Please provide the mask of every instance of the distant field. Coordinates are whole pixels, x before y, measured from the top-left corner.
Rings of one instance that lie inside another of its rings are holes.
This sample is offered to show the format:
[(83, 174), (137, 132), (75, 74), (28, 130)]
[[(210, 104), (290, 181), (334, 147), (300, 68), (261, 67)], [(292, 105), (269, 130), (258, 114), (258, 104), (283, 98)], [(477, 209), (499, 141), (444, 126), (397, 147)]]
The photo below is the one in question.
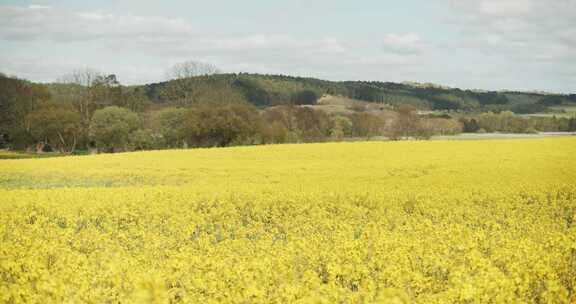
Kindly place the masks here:
[[(440, 135), (432, 136), (430, 140), (438, 140), (443, 141), (448, 140), (452, 141), (459, 140), (486, 140), (509, 139), (537, 139), (541, 138), (564, 137), (576, 137), (576, 132), (542, 132), (538, 133), (531, 134), (523, 133), (464, 133), (453, 135)], [(373, 141), (389, 141), (390, 139), (386, 137), (380, 136), (372, 137), (368, 140)], [(350, 138), (346, 140), (353, 141), (365, 141), (365, 138)]]
[(22, 159), (35, 158), (39, 158), (50, 157), (59, 156), (58, 154), (54, 153), (42, 153), (44, 154), (29, 153), (17, 151), (13, 151), (5, 150), (0, 149), (0, 160), (7, 159)]
[(503, 139), (534, 139), (538, 138), (561, 137), (569, 137), (573, 136), (576, 137), (576, 132), (541, 132), (533, 134), (515, 133), (463, 133), (455, 135), (437, 136), (432, 137), (433, 140), (480, 140)]
[(517, 139), (513, 140), (366, 142), (259, 146), (211, 149), (157, 151), (56, 158), (0, 160), (0, 302), (113, 303), (356, 303), (572, 303), (576, 298), (576, 138)]
[(552, 107), (553, 109), (562, 110), (563, 110), (568, 113), (576, 113), (576, 105), (564, 105), (566, 106), (562, 106)]
[(562, 106), (554, 109), (560, 109), (564, 111), (565, 112), (564, 115), (568, 117), (576, 117), (576, 105), (572, 105), (574, 106)]
[(574, 116), (574, 114), (569, 112), (565, 113), (543, 113), (525, 114), (521, 114), (521, 116), (528, 117), (545, 117), (570, 118)]
[(390, 105), (385, 105), (385, 104), (369, 102), (340, 96), (324, 95), (318, 101), (316, 105), (308, 106), (315, 109), (322, 110), (328, 113), (337, 114), (335, 113), (348, 114), (353, 113), (360, 109), (364, 112), (378, 113), (382, 113), (390, 115), (391, 109)]
[(552, 106), (549, 108), (555, 111), (557, 111), (560, 113), (543, 113), (527, 114), (522, 115), (524, 116), (545, 117), (554, 117), (552, 116), (561, 117), (574, 117), (576, 114), (576, 105), (564, 105), (560, 106)]

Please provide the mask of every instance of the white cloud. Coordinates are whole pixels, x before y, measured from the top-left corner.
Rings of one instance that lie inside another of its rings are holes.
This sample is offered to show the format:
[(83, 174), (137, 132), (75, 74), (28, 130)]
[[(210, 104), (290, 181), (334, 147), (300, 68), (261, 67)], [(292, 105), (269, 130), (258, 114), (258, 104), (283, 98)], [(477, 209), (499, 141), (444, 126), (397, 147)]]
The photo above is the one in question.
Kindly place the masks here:
[(478, 60), (484, 61), (484, 67), (494, 62), (499, 68), (504, 63), (511, 67), (507, 71), (503, 70), (493, 74), (490, 78), (500, 77), (502, 83), (510, 83), (515, 86), (533, 89), (548, 89), (561, 92), (571, 91), (574, 78), (570, 71), (576, 71), (576, 11), (576, 0), (451, 0), (455, 15), (455, 24), (461, 28), (462, 40), (456, 43), (460, 50), (465, 53), (478, 52), (486, 56)]
[(317, 42), (315, 46), (314, 45), (315, 49), (318, 53), (343, 53), (347, 51), (348, 47), (343, 43), (337, 39), (336, 38), (326, 37), (328, 38), (324, 38)]
[(50, 81), (54, 80), (54, 75), (62, 75), (74, 69), (82, 66), (81, 62), (74, 62), (73, 60), (60, 58), (54, 58), (50, 60), (43, 60), (42, 58), (25, 56), (18, 56), (10, 57), (0, 56), (0, 67), (2, 67), (2, 73), (27, 78), (32, 78), (39, 81)]
[(546, 1), (528, 0), (452, 0), (452, 5), (459, 14), (458, 23), (466, 37), (462, 45), (466, 47), (470, 47), (492, 55), (498, 54), (506, 56), (519, 63), (526, 64), (553, 62), (557, 64), (563, 63), (576, 68), (573, 63), (576, 59), (576, 10), (576, 0), (550, 0)]
[[(422, 47), (421, 38), (417, 34), (389, 35), (384, 38), (391, 50), (384, 54), (379, 53), (377, 47), (344, 41), (332, 36), (313, 37), (278, 33), (245, 33), (215, 32), (203, 29), (186, 20), (166, 17), (111, 14), (103, 11), (73, 11), (36, 5), (26, 7), (0, 6), (0, 44), (3, 40), (12, 44), (12, 51), (0, 50), (4, 70), (35, 80), (48, 81), (55, 79), (67, 71), (80, 67), (91, 66), (108, 73), (117, 73), (123, 83), (137, 83), (162, 80), (164, 74), (160, 66), (184, 60), (199, 60), (216, 64), (225, 71), (247, 71), (273, 73), (301, 72), (310, 75), (324, 76), (362, 68), (376, 70), (381, 66), (405, 66), (410, 64), (409, 54)], [(34, 52), (34, 47), (53, 51)], [(26, 56), (18, 54), (18, 49), (27, 50)], [(322, 71), (318, 75), (312, 71)]]
[(291, 47), (299, 42), (287, 35), (274, 35), (257, 34), (241, 37), (224, 37), (209, 41), (211, 45), (208, 47), (222, 49), (265, 49), (274, 48)]
[(185, 37), (193, 34), (192, 26), (184, 20), (158, 17), (147, 17), (126, 15), (122, 16), (108, 14), (101, 12), (75, 12), (43, 6), (33, 5), (28, 7), (0, 6), (0, 38), (7, 40), (29, 41), (38, 40), (64, 41), (71, 42), (105, 39), (125, 39), (129, 37), (133, 37), (153, 39), (158, 36), (167, 37)]
[(102, 72), (116, 74), (121, 82), (125, 84), (134, 84), (155, 82), (159, 80), (158, 76), (163, 74), (165, 65), (152, 64), (148, 63), (142, 64), (119, 65), (113, 62), (96, 63), (94, 62), (87, 62), (63, 56), (58, 56), (49, 58), (29, 56), (2, 57), (0, 59), (1, 72), (7, 74), (42, 82), (52, 82), (64, 75), (76, 70), (90, 67)]
[(321, 53), (341, 53), (346, 51), (346, 46), (338, 40), (334, 38), (306, 39), (298, 39), (290, 35), (253, 34), (244, 36), (234, 37), (224, 37), (212, 39), (203, 39), (203, 46), (198, 47), (204, 49), (227, 50), (281, 49), (289, 49), (293, 50), (298, 49)]
[(77, 43), (98, 41), (115, 47), (147, 49), (154, 53), (158, 53), (157, 49), (172, 50), (176, 53), (183, 53), (201, 50), (217, 50), (224, 51), (266, 49), (304, 49), (316, 52), (329, 52), (333, 53), (344, 52), (346, 48), (343, 43), (332, 37), (326, 37), (314, 39), (301, 39), (285, 34), (216, 34), (194, 29), (193, 25), (183, 19), (150, 16), (116, 15), (99, 11), (85, 12), (78, 12), (63, 10), (43, 6), (34, 5), (27, 7), (0, 6), (0, 38), (9, 41), (43, 41), (59, 43), (66, 42)]
[(384, 46), (384, 50), (393, 52), (402, 53), (416, 53), (421, 51), (425, 47), (425, 43), (424, 43), (419, 35), (415, 33), (406, 33), (404, 34), (390, 33), (385, 35), (383, 40)]
[(213, 27), (203, 28), (193, 20), (187, 20), (179, 18), (111, 13), (107, 11), (76, 11), (35, 5), (24, 7), (0, 5), (0, 43), (9, 47), (0, 49), (0, 65), (3, 70), (32, 80), (51, 81), (74, 69), (90, 66), (106, 73), (116, 73), (122, 83), (131, 84), (164, 80), (164, 69), (174, 63), (186, 60), (195, 60), (213, 63), (226, 72), (255, 72), (299, 75), (341, 80), (362, 79), (396, 80), (415, 79), (425, 81), (441, 81), (425, 78), (432, 73), (433, 67), (422, 68), (426, 62), (430, 47), (435, 46), (416, 33), (406, 32), (389, 33), (382, 36), (380, 42), (353, 36), (343, 40), (346, 34), (334, 33), (323, 34), (293, 31), (287, 32), (267, 32), (265, 28), (260, 32), (241, 32), (242, 28), (216, 31)]
[[(37, 5), (26, 7), (0, 6), (0, 39), (14, 44), (25, 43), (19, 47), (28, 51), (28, 56), (22, 56), (15, 51), (0, 50), (3, 71), (37, 80), (46, 81), (52, 80), (68, 70), (89, 65), (107, 72), (119, 73), (123, 82), (132, 83), (154, 80), (153, 74), (157, 74), (156, 80), (161, 80), (163, 74), (155, 64), (162, 63), (168, 67), (171, 62), (194, 59), (215, 63), (228, 71), (241, 71), (241, 67), (251, 67), (255, 71), (261, 71), (281, 73), (305, 64), (313, 66), (319, 62), (332, 60), (331, 64), (338, 64), (334, 56), (347, 56), (348, 46), (333, 37), (301, 38), (286, 34), (252, 33), (214, 33), (197, 29), (189, 22), (181, 19), (149, 16), (119, 15), (98, 11), (72, 11)], [(117, 62), (125, 57), (142, 56), (152, 68), (148, 69), (133, 65), (135, 59), (123, 64)], [(30, 50), (35, 46), (39, 46), (54, 50), (60, 50), (59, 54), (39, 56)], [(97, 55), (86, 60), (87, 52)], [(68, 63), (62, 54), (70, 54)], [(110, 60), (118, 63), (114, 67), (109, 64)]]
[(479, 1), (478, 4), (480, 11), (485, 14), (493, 16), (508, 16), (523, 15), (530, 12), (533, 8), (531, 0), (486, 0), (484, 1)]
[(49, 9), (52, 7), (48, 6), (40, 5), (33, 4), (28, 6), (29, 9)]

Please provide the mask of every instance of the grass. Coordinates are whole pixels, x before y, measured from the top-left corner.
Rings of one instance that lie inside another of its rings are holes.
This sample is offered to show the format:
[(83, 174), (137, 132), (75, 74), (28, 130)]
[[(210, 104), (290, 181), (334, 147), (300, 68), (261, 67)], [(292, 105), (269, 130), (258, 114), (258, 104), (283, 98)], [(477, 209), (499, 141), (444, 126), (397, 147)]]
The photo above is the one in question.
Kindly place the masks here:
[(41, 153), (41, 154), (18, 151), (4, 150), (0, 149), (0, 160), (7, 159), (21, 159), (42, 158), (47, 158), (52, 157), (61, 156), (60, 154), (56, 153)]

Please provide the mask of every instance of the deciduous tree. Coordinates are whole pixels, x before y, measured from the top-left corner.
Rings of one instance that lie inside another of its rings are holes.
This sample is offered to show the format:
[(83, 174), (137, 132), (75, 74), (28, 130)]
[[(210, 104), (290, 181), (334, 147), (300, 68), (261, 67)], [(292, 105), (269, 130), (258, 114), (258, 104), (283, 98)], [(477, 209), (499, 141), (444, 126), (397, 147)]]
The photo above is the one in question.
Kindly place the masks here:
[(129, 150), (129, 146), (132, 133), (139, 129), (141, 122), (137, 114), (134, 113), (127, 109), (114, 106), (110, 106), (96, 111), (93, 116), (90, 123), (90, 134), (98, 149), (105, 152), (113, 152)]
[(214, 92), (214, 87), (220, 84), (217, 80), (206, 77), (218, 73), (218, 69), (214, 65), (193, 61), (186, 61), (173, 66), (168, 70), (166, 74), (169, 81), (162, 89), (160, 94), (164, 100), (177, 106), (184, 107), (201, 102), (203, 96)]
[(203, 103), (197, 105), (189, 110), (186, 119), (186, 133), (189, 143), (195, 146), (205, 147), (208, 146), (216, 146), (223, 147), (231, 145), (232, 143), (241, 144), (249, 143), (259, 131), (260, 124), (260, 118), (256, 109), (251, 105), (244, 103)]
[(74, 152), (78, 139), (78, 133), (80, 129), (80, 114), (72, 108), (53, 103), (47, 103), (34, 112), (30, 113), (27, 118), (31, 125), (30, 129), (32, 136), (39, 142), (38, 149), (42, 149), (45, 144), (49, 144), (54, 149), (66, 154)]

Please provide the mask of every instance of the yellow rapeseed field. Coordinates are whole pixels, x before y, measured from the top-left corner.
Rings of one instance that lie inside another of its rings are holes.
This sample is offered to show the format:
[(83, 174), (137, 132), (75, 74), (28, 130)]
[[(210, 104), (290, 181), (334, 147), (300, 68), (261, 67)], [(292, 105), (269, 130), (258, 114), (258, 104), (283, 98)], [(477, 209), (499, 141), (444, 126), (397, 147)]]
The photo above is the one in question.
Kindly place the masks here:
[(336, 143), (143, 152), (89, 156), (36, 159), (0, 160), (0, 303), (421, 303), (576, 303), (576, 138), (522, 140)]

